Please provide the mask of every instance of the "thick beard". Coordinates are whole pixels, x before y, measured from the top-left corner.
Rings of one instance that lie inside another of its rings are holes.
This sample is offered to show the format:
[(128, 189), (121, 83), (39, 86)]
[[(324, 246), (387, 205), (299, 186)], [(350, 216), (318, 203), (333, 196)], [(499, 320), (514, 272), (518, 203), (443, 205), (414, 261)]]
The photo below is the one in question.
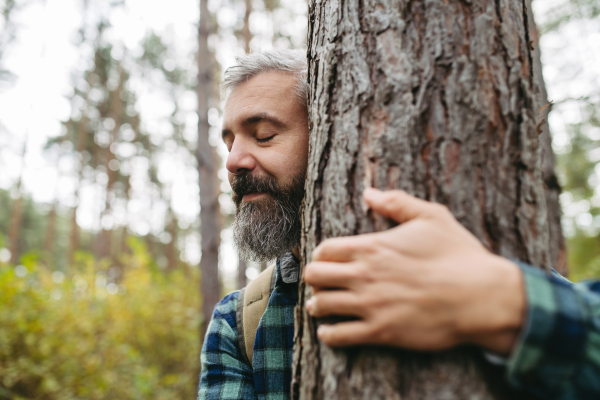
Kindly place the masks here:
[[(233, 199), (236, 205), (236, 211), (233, 223), (233, 237), (241, 259), (262, 262), (272, 260), (282, 256), (300, 245), (301, 225), (301, 206), (304, 194), (304, 172), (299, 176), (295, 177), (290, 185), (285, 187), (280, 187), (274, 177), (257, 177), (247, 174), (235, 176), (232, 181)], [(241, 202), (245, 194), (258, 192), (266, 193), (268, 196), (247, 202)]]

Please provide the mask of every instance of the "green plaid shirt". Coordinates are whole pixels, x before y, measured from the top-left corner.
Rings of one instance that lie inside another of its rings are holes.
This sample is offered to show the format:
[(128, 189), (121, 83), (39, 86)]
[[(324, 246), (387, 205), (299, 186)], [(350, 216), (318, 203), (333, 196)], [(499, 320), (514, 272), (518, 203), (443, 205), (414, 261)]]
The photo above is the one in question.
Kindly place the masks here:
[[(520, 263), (524, 275), (528, 304), (527, 321), (520, 338), (506, 364), (507, 377), (510, 383), (537, 398), (547, 400), (600, 400), (600, 281), (574, 284), (556, 274), (552, 275)], [(297, 289), (298, 265), (288, 256), (282, 261), (277, 260), (277, 282), (257, 331), (253, 359), (254, 369), (243, 361), (238, 345), (236, 319), (237, 291), (226, 296), (216, 307), (209, 326), (202, 351), (202, 369), (198, 400), (256, 399), (265, 400), (289, 399), (290, 388), (294, 324), (293, 311), (298, 299)]]

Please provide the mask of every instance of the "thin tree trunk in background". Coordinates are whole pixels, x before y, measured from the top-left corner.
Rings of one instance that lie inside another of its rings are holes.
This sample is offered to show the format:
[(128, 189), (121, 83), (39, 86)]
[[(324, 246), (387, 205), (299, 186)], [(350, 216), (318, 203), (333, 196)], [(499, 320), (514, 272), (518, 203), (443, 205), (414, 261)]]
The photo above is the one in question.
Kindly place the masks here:
[[(303, 226), (302, 265), (306, 263), (317, 244), (327, 238), (379, 231), (391, 227), (390, 223), (367, 212), (361, 198), (364, 188), (402, 189), (421, 198), (447, 205), (457, 219), (494, 253), (545, 268), (549, 265), (548, 227), (537, 132), (539, 103), (536, 94), (525, 2), (521, 1), (429, 1), (317, 0), (310, 6), (308, 40), (311, 131)], [(524, 399), (505, 383), (505, 371), (486, 363), (479, 349), (463, 348), (437, 353), (422, 353), (386, 348), (358, 348), (334, 350), (319, 343), (314, 332), (319, 322), (309, 317), (303, 306), (311, 289), (301, 284), (296, 320), (292, 394), (294, 399), (400, 399), (407, 400)]]
[(238, 289), (242, 289), (243, 288), (247, 285), (246, 268), (246, 261), (241, 259), (242, 258), (238, 258), (238, 284), (237, 282)]
[[(114, 121), (114, 126), (110, 132), (110, 143), (105, 150), (105, 166), (108, 177), (108, 182), (106, 188), (105, 203), (105, 207), (102, 213), (101, 220), (105, 217), (112, 217), (112, 201), (114, 197), (114, 186), (117, 180), (117, 170), (111, 169), (111, 162), (117, 158), (113, 152), (112, 144), (117, 142), (120, 128), (122, 124), (123, 101), (121, 95), (124, 89), (125, 79), (125, 71), (119, 66), (119, 83), (115, 90), (111, 93), (110, 107), (108, 116)], [(98, 247), (98, 257), (101, 258), (113, 256), (112, 247), (113, 231), (112, 227), (108, 229), (102, 227), (99, 238)], [(118, 264), (114, 258), (113, 263)]]
[[(250, 43), (252, 39), (252, 35), (249, 22), (252, 9), (252, 0), (244, 0), (245, 6), (245, 13), (244, 15), (242, 32), (244, 41), (244, 50), (246, 54), (250, 53)], [(247, 285), (246, 268), (246, 261), (238, 256), (238, 277), (237, 284), (239, 290), (243, 288)]]
[(242, 30), (244, 41), (244, 49), (246, 54), (250, 53), (250, 43), (252, 38), (252, 34), (250, 30), (249, 21), (252, 10), (252, 0), (245, 0), (245, 11)]
[(209, 142), (209, 130), (208, 115), (209, 103), (214, 87), (212, 56), (208, 46), (208, 37), (210, 32), (209, 21), (208, 0), (200, 0), (200, 17), (198, 33), (198, 82), (197, 87), (198, 109), (198, 146), (196, 154), (198, 165), (200, 193), (201, 249), (202, 253), (200, 262), (201, 276), (201, 293), (203, 298), (202, 311), (204, 319), (201, 328), (201, 341), (203, 338), (215, 305), (220, 299), (220, 288), (218, 276), (219, 247), (220, 243), (221, 221), (219, 200), (218, 157), (214, 148)]
[[(70, 221), (71, 225), (70, 233), (69, 254), (69, 265), (73, 265), (75, 261), (75, 253), (79, 246), (79, 227), (77, 221), (77, 212), (79, 207), (80, 201), (81, 188), (83, 179), (83, 172), (85, 165), (85, 161), (83, 155), (87, 147), (88, 129), (88, 119), (85, 113), (85, 107), (82, 111), (82, 116), (77, 127), (77, 154), (81, 157), (78, 172), (78, 176), (76, 194), (76, 205), (73, 207)], [(86, 104), (89, 93), (89, 89), (86, 95)]]
[(128, 230), (127, 226), (123, 226), (121, 229), (120, 245), (120, 249), (119, 254), (125, 254), (129, 253), (129, 249), (127, 240), (128, 238)]
[[(568, 273), (565, 239), (562, 230), (561, 220), (562, 212), (559, 197), (561, 193), (561, 188), (556, 173), (556, 167), (555, 156), (552, 147), (552, 139), (548, 119), (551, 109), (551, 105), (540, 111), (540, 137), (542, 178), (544, 183), (549, 227), (550, 257), (549, 267), (553, 268), (564, 276)], [(539, 41), (540, 37), (531, 7), (531, 0), (528, 0), (528, 11), (531, 43), (533, 48), (532, 54), (535, 77), (539, 88), (539, 103), (542, 108), (549, 103), (548, 96), (542, 71), (541, 53)]]
[(9, 244), (9, 249), (11, 256), (10, 260), (11, 264), (16, 265), (19, 259), (20, 254), (19, 249), (19, 240), (20, 230), (22, 222), (23, 206), (23, 199), (21, 191), (18, 189), (19, 196), (14, 200), (12, 209), (8, 234)]
[[(127, 224), (122, 227), (121, 231), (120, 244), (120, 248), (118, 253), (119, 255), (124, 254), (130, 253), (128, 242), (128, 229)], [(127, 209), (130, 201), (130, 194), (131, 184), (130, 179), (128, 176), (125, 180), (125, 186), (124, 190), (126, 205)]]
[(167, 227), (167, 232), (170, 236), (170, 241), (166, 244), (167, 262), (167, 267), (170, 271), (176, 268), (178, 263), (177, 238), (177, 219), (175, 214), (172, 209), (169, 209), (170, 219), (169, 223)]
[(17, 198), (14, 200), (13, 205), (8, 232), (9, 249), (11, 256), (10, 263), (14, 265), (18, 263), (20, 254), (19, 249), (19, 239), (22, 221), (23, 209), (24, 206), (23, 201), (22, 185), (27, 147), (28, 135), (26, 135), (21, 156), (22, 163), (16, 187)]
[(57, 210), (58, 200), (55, 200), (52, 205), (52, 207), (48, 214), (47, 221), (46, 234), (45, 234), (43, 250), (44, 250), (44, 260), (47, 267), (50, 267), (53, 263), (53, 252), (56, 234), (56, 228)]
[(148, 253), (153, 256), (152, 257), (156, 258), (155, 249), (155, 238), (153, 234), (149, 233), (144, 236), (145, 243), (148, 251)]

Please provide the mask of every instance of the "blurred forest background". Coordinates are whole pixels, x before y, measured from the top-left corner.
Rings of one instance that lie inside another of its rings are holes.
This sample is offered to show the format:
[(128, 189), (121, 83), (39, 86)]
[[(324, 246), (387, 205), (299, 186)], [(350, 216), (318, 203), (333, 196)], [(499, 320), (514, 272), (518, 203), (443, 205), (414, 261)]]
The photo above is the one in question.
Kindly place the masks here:
[[(221, 72), (233, 63), (236, 55), (273, 48), (303, 48), (306, 41), (306, 1), (285, 0), (175, 0), (165, 3), (136, 0), (0, 0), (0, 259), (0, 399), (188, 399), (196, 397), (201, 330), (209, 316), (201, 304), (212, 306), (206, 288), (200, 290), (202, 245), (200, 212), (203, 151), (213, 152), (215, 168), (208, 168), (219, 190), (211, 192), (218, 207), (215, 223), (224, 228), (211, 239), (219, 248), (218, 264), (211, 267), (220, 283), (210, 296), (221, 296), (253, 279), (264, 266), (238, 262), (229, 227), (234, 209), (223, 163), (227, 152), (220, 140), (221, 101), (218, 88)], [(600, 277), (600, 0), (534, 0), (533, 6), (540, 33), (544, 75), (552, 106), (549, 120), (562, 188), (563, 227), (568, 243), (569, 278), (576, 280)]]

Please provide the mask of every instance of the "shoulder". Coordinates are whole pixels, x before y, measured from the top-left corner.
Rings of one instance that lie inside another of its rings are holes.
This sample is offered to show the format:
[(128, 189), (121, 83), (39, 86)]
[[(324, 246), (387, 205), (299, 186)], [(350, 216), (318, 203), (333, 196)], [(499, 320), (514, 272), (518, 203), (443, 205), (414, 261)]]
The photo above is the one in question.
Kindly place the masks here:
[(237, 335), (236, 311), (239, 295), (239, 291), (235, 291), (225, 296), (215, 307), (206, 334), (207, 340), (210, 335), (228, 336), (233, 337)]
[(236, 314), (237, 304), (240, 292), (241, 291), (234, 291), (225, 296), (220, 302), (216, 304), (213, 314), (213, 319), (216, 317), (224, 318), (230, 325), (235, 326), (236, 322)]
[(237, 334), (236, 311), (239, 294), (239, 291), (234, 291), (223, 298), (215, 307), (206, 334), (204, 342), (203, 351), (215, 351), (224, 346), (225, 341), (229, 341), (233, 344), (237, 344)]

